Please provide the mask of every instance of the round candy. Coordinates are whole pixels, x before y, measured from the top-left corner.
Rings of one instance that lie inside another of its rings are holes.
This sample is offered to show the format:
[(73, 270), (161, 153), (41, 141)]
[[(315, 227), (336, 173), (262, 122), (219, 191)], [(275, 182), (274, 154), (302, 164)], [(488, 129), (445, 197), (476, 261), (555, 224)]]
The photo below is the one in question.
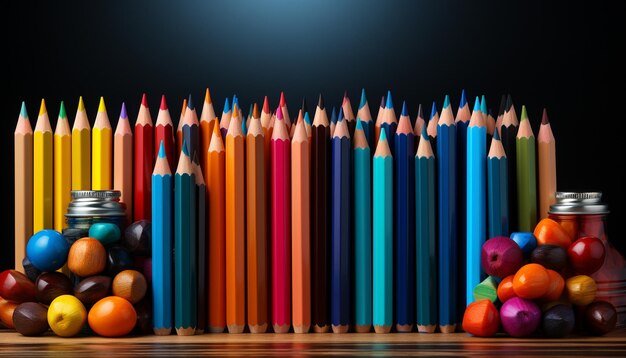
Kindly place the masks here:
[(10, 329), (14, 328), (13, 321), (12, 317), (15, 309), (19, 304), (15, 302), (11, 302), (4, 299), (0, 296), (0, 322)]
[(570, 334), (573, 330), (575, 326), (575, 316), (572, 307), (564, 304), (558, 304), (549, 309), (543, 314), (542, 325), (543, 331), (546, 336), (554, 338), (561, 338)]
[(513, 281), (514, 275), (510, 275), (503, 279), (498, 286), (497, 291), (497, 295), (500, 302), (504, 303), (509, 299), (513, 297), (517, 297), (514, 290), (513, 285)]
[(488, 275), (503, 278), (516, 272), (521, 266), (523, 262), (523, 254), (521, 249), (514, 241), (507, 237), (499, 236), (487, 240), (483, 245), (481, 251), (481, 264), (483, 268)]
[(70, 245), (72, 244), (79, 239), (85, 237), (89, 237), (89, 230), (84, 228), (65, 228), (62, 232), (63, 237), (67, 240)]
[(89, 312), (88, 319), (89, 325), (92, 330), (98, 334), (105, 337), (118, 337), (126, 335), (132, 331), (137, 321), (137, 314), (131, 303), (121, 297), (111, 296), (102, 299), (95, 303)]
[(545, 268), (538, 264), (531, 263), (520, 268), (514, 276), (513, 281), (513, 288), (517, 296), (527, 299), (534, 299), (544, 296), (548, 289), (549, 283), (549, 277)]
[(570, 245), (567, 251), (570, 264), (574, 271), (579, 274), (591, 275), (600, 269), (604, 263), (606, 253), (604, 245), (602, 241), (595, 237), (581, 237)]
[(584, 319), (585, 327), (594, 334), (599, 335), (603, 335), (610, 332), (615, 328), (617, 320), (617, 312), (615, 308), (611, 303), (603, 301), (597, 301), (588, 305), (585, 310)]
[(567, 265), (567, 255), (566, 250), (561, 247), (562, 246), (546, 244), (538, 247), (532, 251), (531, 256), (531, 262), (539, 264), (543, 266), (547, 269), (550, 269), (558, 272), (562, 272)]
[(565, 282), (563, 278), (560, 274), (553, 270), (548, 269), (549, 283), (548, 289), (543, 297), (543, 299), (549, 302), (558, 300), (561, 296), (564, 288)]
[(541, 312), (537, 304), (532, 301), (517, 297), (513, 297), (505, 302), (502, 306), (500, 312), (501, 322), (504, 329), (508, 334), (514, 337), (525, 337), (535, 332), (541, 322)]
[(110, 223), (96, 223), (91, 225), (89, 229), (89, 237), (95, 238), (99, 241), (104, 245), (114, 243), (120, 240), (121, 236), (121, 232), (119, 228), (116, 224)]
[(151, 222), (147, 220), (141, 220), (133, 223), (126, 228), (124, 236), (124, 246), (129, 249), (129, 251), (135, 255), (142, 256), (151, 256), (151, 243), (152, 239), (151, 234)]
[(26, 249), (26, 255), (34, 266), (41, 271), (45, 272), (50, 271), (56, 271), (64, 265), (68, 257), (69, 244), (60, 233), (53, 230), (42, 230), (33, 235), (28, 241)]
[(100, 275), (96, 276), (92, 276), (84, 279), (78, 283), (74, 289), (74, 295), (85, 305), (89, 306), (95, 303), (101, 299), (110, 295), (110, 292), (112, 279), (107, 276)]
[(39, 303), (31, 302), (23, 303), (16, 307), (13, 313), (13, 322), (15, 330), (19, 333), (25, 336), (36, 336), (45, 333), (49, 327), (47, 319), (47, 307)]
[(597, 288), (595, 281), (591, 277), (584, 275), (579, 275), (577, 276), (571, 277), (566, 280), (565, 285), (567, 289), (568, 298), (571, 303), (575, 305), (584, 306), (588, 305), (595, 299)]
[(535, 228), (534, 232), (534, 236), (536, 237), (538, 245), (544, 245), (549, 244), (561, 246), (562, 248), (567, 250), (572, 241), (572, 238), (568, 232), (557, 222), (549, 218), (544, 218), (539, 222)]
[(27, 256), (25, 256), (22, 261), (22, 266), (24, 267), (24, 271), (27, 277), (33, 282), (35, 282), (37, 277), (41, 274), (41, 271), (36, 268), (30, 261)]
[(72, 294), (73, 290), (73, 284), (67, 276), (59, 272), (47, 272), (40, 275), (35, 282), (37, 293), (36, 297), (38, 301), (44, 304), (49, 304), (58, 296), (66, 294)]
[(6, 270), (0, 273), (0, 296), (9, 301), (18, 303), (27, 302), (32, 302), (36, 301), (36, 289), (34, 284), (27, 276), (20, 272), (15, 270)]
[(462, 324), (463, 330), (473, 335), (481, 337), (488, 337), (493, 336), (497, 333), (500, 323), (498, 311), (494, 304), (488, 299), (478, 301), (474, 302), (467, 306), (463, 318)]
[(134, 268), (134, 261), (132, 256), (129, 251), (125, 248), (120, 246), (116, 246), (107, 248), (107, 273), (111, 276), (115, 276), (120, 272), (125, 270)]
[(537, 246), (537, 241), (533, 233), (529, 232), (513, 232), (510, 236), (511, 239), (516, 242), (523, 252), (524, 256), (528, 256)]
[(112, 285), (112, 291), (114, 296), (122, 297), (123, 298), (134, 304), (140, 301), (145, 296), (147, 289), (147, 283), (144, 276), (139, 272), (135, 270), (126, 270), (117, 274), (113, 280)]
[(78, 240), (71, 246), (68, 258), (68, 267), (71, 272), (81, 277), (86, 277), (96, 275), (100, 273), (105, 269), (106, 261), (106, 250), (100, 241), (90, 237), (88, 238), (82, 238)]
[(47, 315), (48, 323), (55, 334), (61, 337), (71, 337), (77, 335), (82, 329), (85, 323), (87, 315), (85, 307), (76, 297), (69, 295), (62, 295), (53, 300), (48, 309)]

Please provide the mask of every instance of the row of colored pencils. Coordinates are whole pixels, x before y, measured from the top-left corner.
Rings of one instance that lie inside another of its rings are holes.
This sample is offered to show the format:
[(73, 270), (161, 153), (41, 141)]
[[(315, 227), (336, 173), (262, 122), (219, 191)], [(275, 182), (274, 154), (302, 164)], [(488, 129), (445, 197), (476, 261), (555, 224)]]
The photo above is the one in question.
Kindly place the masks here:
[[(445, 98), (440, 117), (435, 102), (428, 121), (419, 107), (417, 118), (412, 122), (405, 102), (397, 118), (390, 91), (382, 99), (375, 122), (363, 90), (356, 117), (346, 94), (338, 112), (329, 118), (321, 95), (312, 120), (305, 101), (292, 123), (283, 93), (275, 111), (271, 111), (266, 97), (261, 109), (255, 104), (244, 118), (237, 98), (226, 99), (221, 119), (216, 116), (208, 88), (199, 120), (191, 96), (185, 101), (176, 131), (163, 96), (154, 127), (144, 94), (133, 133), (124, 103), (113, 135), (103, 99), (91, 131), (81, 97), (72, 133), (62, 103), (54, 138), (43, 100), (34, 135), (23, 104), (15, 134), (16, 262), (21, 263), (25, 243), (32, 233), (44, 228), (63, 229), (70, 190), (120, 190), (127, 207), (127, 220), (153, 219), (153, 253), (154, 333), (169, 334), (173, 326), (179, 334), (229, 331), (274, 332), (347, 331), (352, 325), (357, 332), (382, 332), (411, 330), (453, 332), (460, 320), (459, 310), (472, 300), (472, 289), (484, 278), (477, 258), (484, 239), (518, 230), (529, 231), (537, 220), (537, 178), (534, 160), (539, 160), (539, 212), (545, 217), (556, 190), (554, 138), (545, 111), (536, 145), (525, 107), (518, 123), (510, 96), (505, 97), (498, 120), (488, 113), (485, 98), (477, 99), (471, 112), (464, 92), (455, 118), (449, 98)], [(519, 226), (511, 226), (514, 205)]]

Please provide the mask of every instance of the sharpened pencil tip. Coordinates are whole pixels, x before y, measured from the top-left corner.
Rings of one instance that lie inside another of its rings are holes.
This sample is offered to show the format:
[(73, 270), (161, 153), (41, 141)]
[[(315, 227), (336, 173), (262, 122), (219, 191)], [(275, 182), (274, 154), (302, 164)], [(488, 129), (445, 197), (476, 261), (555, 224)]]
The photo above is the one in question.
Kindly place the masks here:
[(359, 109), (363, 108), (367, 102), (367, 100), (365, 90), (366, 89), (362, 88), (361, 96), (360, 100)]
[(320, 93), (318, 101), (318, 106), (320, 109), (324, 109), (325, 108), (324, 106), (324, 102), (322, 94)]
[(163, 94), (161, 98), (161, 102), (160, 107), (161, 110), (166, 110), (168, 109), (166, 101), (166, 98), (164, 94)]
[(46, 113), (47, 113), (46, 104), (45, 106), (45, 101), (42, 97), (40, 108), (39, 114), (40, 116)]
[(83, 97), (81, 96), (79, 96), (78, 111), (85, 111)]
[(279, 104), (281, 107), (285, 107), (286, 105), (286, 103), (284, 91), (281, 91), (280, 97)]
[(28, 116), (25, 101), (22, 101), (22, 103), (20, 111), (20, 116), (22, 116), (24, 118), (28, 118)]
[(159, 147), (158, 156), (160, 158), (162, 158), (166, 157), (166, 154), (164, 145), (164, 141), (162, 140), (161, 139)]
[(505, 108), (505, 112), (509, 112), (510, 111), (513, 104), (512, 98), (510, 94), (507, 95), (507, 96)]
[(98, 108), (98, 112), (106, 112), (106, 108), (105, 104), (104, 99), (103, 97), (100, 97), (99, 107)]
[(343, 107), (340, 107), (339, 114), (337, 120), (337, 122), (341, 121), (345, 118), (344, 117)]
[(527, 110), (526, 109), (525, 105), (522, 105), (521, 115), (520, 117), (520, 121), (528, 120)]
[(193, 110), (195, 108), (192, 100), (192, 96), (193, 95), (189, 94), (187, 103), (187, 107), (188, 109)]
[(141, 105), (145, 107), (148, 107), (147, 96), (145, 92), (144, 94), (143, 92), (142, 97)]
[(384, 94), (383, 96), (381, 96), (380, 108), (384, 108), (385, 106), (385, 102), (386, 102)]
[(434, 100), (432, 104), (431, 114), (429, 119), (430, 119), (434, 118), (437, 114), (437, 108), (436, 103)]
[(223, 112), (225, 113), (229, 113), (231, 110), (229, 100), (227, 96), (225, 100)]
[(467, 106), (467, 100), (465, 90), (463, 89), (461, 94), (460, 105), (459, 103), (459, 108), (463, 108), (466, 104)]
[(474, 108), (473, 106), (473, 111), (479, 111), (481, 110), (481, 106), (480, 99), (478, 96), (476, 96), (475, 101)]
[(331, 111), (331, 115), (330, 122), (332, 123), (336, 123), (337, 121), (337, 116), (336, 107), (335, 109), (334, 105)]
[(186, 139), (183, 139), (182, 149), (182, 153), (187, 156), (189, 157), (190, 156), (189, 153), (188, 143), (187, 143)]
[(481, 98), (481, 113), (482, 111), (485, 115), (488, 113), (487, 102), (486, 104), (486, 99), (485, 95), (482, 95)]
[(420, 118), (424, 119), (423, 111), (421, 102), (418, 107), (418, 118)]
[(427, 133), (428, 122), (427, 122), (422, 126), (421, 137), (422, 139), (429, 140), (428, 131)]
[(499, 130), (497, 127), (494, 131), (493, 136), (493, 140), (500, 140)]
[(407, 101), (403, 101), (402, 107), (401, 116), (409, 116), (407, 107), (406, 102)]
[(205, 94), (205, 102), (211, 104), (212, 104), (212, 98), (211, 98), (209, 89), (207, 86)]
[(282, 111), (282, 107), (280, 106), (278, 106), (276, 110), (276, 117), (278, 120), (282, 120), (284, 119)]
[(546, 107), (545, 109), (544, 107), (542, 115), (542, 124), (549, 124), (549, 120)]
[(443, 105), (442, 110), (448, 108), (450, 105), (450, 100), (449, 95), (446, 95), (444, 99), (444, 101)]
[(390, 90), (388, 90), (387, 95), (385, 108), (389, 109), (392, 108), (393, 108), (393, 103), (391, 94)]
[(306, 99), (306, 97), (303, 97), (302, 102), (301, 111), (302, 109), (303, 113), (307, 113), (308, 111), (308, 107)]
[(359, 117), (358, 119), (357, 117), (356, 121), (355, 130), (363, 130), (362, 123), (362, 122)]
[(64, 103), (64, 101), (61, 101), (60, 106), (59, 114), (59, 118), (63, 119), (67, 119), (66, 111)]
[(127, 111), (126, 107), (125, 102), (122, 102), (121, 110), (120, 113), (120, 117), (123, 118), (128, 118)]

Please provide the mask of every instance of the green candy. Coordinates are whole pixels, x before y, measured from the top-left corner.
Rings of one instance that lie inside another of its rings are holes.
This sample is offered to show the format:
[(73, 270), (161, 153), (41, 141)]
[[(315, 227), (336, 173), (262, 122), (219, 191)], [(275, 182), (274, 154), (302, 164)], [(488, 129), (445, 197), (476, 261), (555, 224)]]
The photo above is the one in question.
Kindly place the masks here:
[(89, 229), (89, 237), (95, 238), (99, 241), (104, 245), (115, 243), (121, 239), (121, 232), (119, 228), (116, 224), (110, 223), (94, 223)]
[(489, 276), (488, 277), (476, 286), (475, 286), (473, 290), (473, 294), (475, 301), (483, 299), (487, 299), (495, 303), (497, 299), (497, 291), (498, 281), (495, 277)]

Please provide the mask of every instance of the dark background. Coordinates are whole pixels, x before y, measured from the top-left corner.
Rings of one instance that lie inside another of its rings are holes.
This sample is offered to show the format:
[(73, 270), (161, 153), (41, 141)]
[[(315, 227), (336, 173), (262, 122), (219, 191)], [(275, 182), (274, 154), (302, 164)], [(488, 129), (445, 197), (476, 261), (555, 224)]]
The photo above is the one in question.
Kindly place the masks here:
[(268, 95), (274, 108), (281, 90), (285, 91), (292, 117), (305, 95), (312, 107), (318, 93), (323, 92), (328, 106), (339, 105), (345, 89), (356, 107), (361, 87), (365, 87), (374, 116), (382, 93), (391, 88), (396, 107), (406, 98), (412, 118), (421, 102), (428, 108), (434, 99), (440, 108), (445, 94), (451, 95), (455, 110), (463, 87), (471, 97), (485, 93), (489, 105), (496, 113), (501, 93), (511, 93), (519, 115), (521, 104), (526, 104), (536, 134), (543, 105), (548, 108), (557, 143), (558, 190), (602, 190), (613, 214), (609, 217), (609, 238), (624, 252), (626, 247), (621, 225), (625, 215), (623, 137), (616, 125), (624, 121), (626, 28), (624, 3), (617, 1), (568, 2), (561, 5), (543, 1), (513, 3), (506, 1), (321, 1), (94, 1), (84, 2), (30, 1), (0, 2), (3, 65), (0, 125), (0, 150), (6, 161), (1, 224), (5, 231), (0, 238), (0, 270), (12, 266), (13, 250), (13, 133), (21, 101), (25, 99), (33, 128), (43, 96), (54, 128), (60, 100), (65, 100), (72, 124), (79, 95), (83, 95), (91, 125), (95, 118), (99, 96), (105, 96), (110, 119), (115, 128), (121, 102), (126, 100), (132, 124), (136, 116), (142, 93), (146, 91), (154, 121), (162, 92), (167, 95), (173, 119), (177, 122), (182, 100), (190, 92), (200, 106), (206, 86), (210, 87), (216, 111), (220, 115), (225, 96), (238, 95), (246, 114), (250, 103)]

